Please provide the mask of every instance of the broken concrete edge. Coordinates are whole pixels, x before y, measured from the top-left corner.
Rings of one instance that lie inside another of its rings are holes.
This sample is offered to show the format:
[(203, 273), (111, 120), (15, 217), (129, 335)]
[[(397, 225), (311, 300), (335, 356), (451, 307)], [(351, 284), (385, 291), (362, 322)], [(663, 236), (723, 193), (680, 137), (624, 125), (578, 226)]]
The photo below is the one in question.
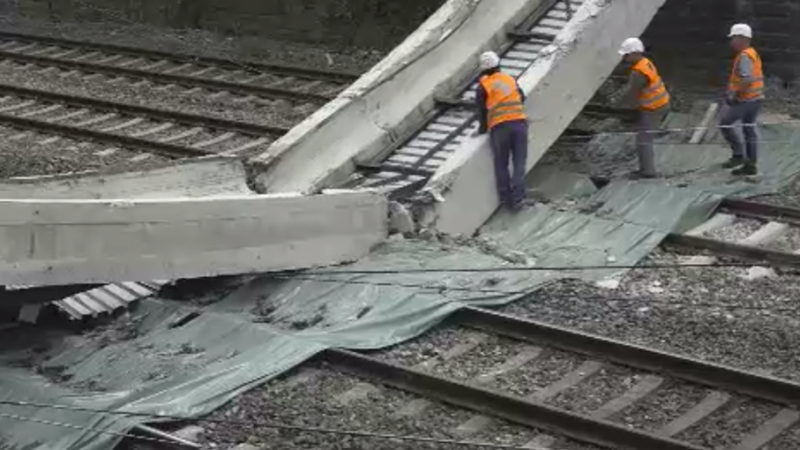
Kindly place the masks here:
[(476, 73), (477, 57), (483, 50), (500, 47), (506, 40), (506, 33), (526, 19), (540, 4), (540, 0), (505, 0), (501, 2), (464, 0), (450, 2), (402, 45), (410, 47), (406, 54), (414, 55), (413, 59), (390, 77), (384, 78), (369, 91), (354, 99), (339, 98), (339, 105), (329, 104), (328, 108), (338, 108), (321, 121), (317, 121), (314, 126), (308, 126), (301, 139), (294, 140), (291, 146), (282, 149), (280, 157), (275, 159), (257, 178), (257, 183), (266, 192), (297, 191), (306, 193), (341, 184), (356, 170), (356, 164), (377, 160), (387, 155), (400, 143), (421, 127), (436, 110), (435, 97), (453, 93), (472, 80)]
[(72, 199), (0, 199), (0, 278), (2, 284), (44, 286), (83, 283), (104, 283), (143, 280), (191, 278), (247, 274), (312, 268), (356, 261), (385, 240), (388, 234), (388, 200), (379, 193), (367, 191), (339, 191), (311, 196), (297, 194), (257, 195), (220, 195), (201, 198), (76, 200)]
[(0, 182), (0, 199), (26, 199), (41, 198), (56, 199), (71, 198), (80, 199), (97, 198), (151, 198), (185, 196), (192, 197), (224, 193), (243, 194), (252, 192), (247, 185), (247, 175), (243, 163), (237, 158), (217, 156), (187, 160), (170, 166), (146, 170), (122, 172), (106, 174), (98, 173), (75, 173), (8, 179)]
[[(636, 0), (587, 0), (552, 45), (545, 49), (542, 56), (518, 81), (527, 96), (526, 106), (529, 114), (529, 151), (526, 170), (530, 171), (587, 103), (619, 62), (618, 47), (625, 38), (641, 34), (666, 0), (643, 2)], [(456, 235), (471, 235), (498, 209), (499, 201), (495, 187), (489, 139), (482, 136), (466, 139), (459, 150), (439, 168), (423, 191), (424, 205), (417, 205), (420, 226), (434, 228), (440, 232)]]

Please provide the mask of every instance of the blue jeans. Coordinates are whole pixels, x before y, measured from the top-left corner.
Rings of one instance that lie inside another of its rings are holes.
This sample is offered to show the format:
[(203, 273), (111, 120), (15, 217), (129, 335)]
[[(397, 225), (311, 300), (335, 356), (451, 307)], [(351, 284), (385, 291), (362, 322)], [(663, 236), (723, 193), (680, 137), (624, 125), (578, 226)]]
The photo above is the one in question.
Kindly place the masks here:
[[(491, 129), (491, 142), (493, 153), (496, 184), (501, 203), (506, 206), (516, 208), (524, 202), (527, 190), (525, 182), (528, 138), (528, 125), (526, 120), (502, 122)], [(512, 163), (512, 170), (509, 176), (509, 163)]]
[[(723, 115), (720, 121), (721, 129), (722, 134), (731, 147), (735, 158), (741, 158), (756, 164), (758, 157), (758, 139), (757, 120), (763, 101), (757, 100), (753, 101), (736, 103), (729, 106), (727, 111)], [(738, 122), (741, 122), (745, 143), (743, 144), (737, 129), (731, 126)]]

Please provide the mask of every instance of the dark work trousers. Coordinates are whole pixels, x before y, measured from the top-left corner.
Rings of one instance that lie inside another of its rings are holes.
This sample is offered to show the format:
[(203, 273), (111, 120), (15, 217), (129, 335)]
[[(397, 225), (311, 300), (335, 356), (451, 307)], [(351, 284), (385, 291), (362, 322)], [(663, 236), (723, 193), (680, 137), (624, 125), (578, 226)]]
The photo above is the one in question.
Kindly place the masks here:
[[(526, 196), (526, 185), (525, 181), (528, 146), (528, 125), (526, 120), (516, 120), (500, 123), (491, 129), (491, 143), (493, 152), (496, 184), (501, 203), (507, 207), (516, 208), (522, 205)], [(509, 162), (513, 163), (510, 176), (509, 174)]]
[(657, 172), (656, 168), (654, 150), (654, 141), (662, 123), (670, 109), (669, 104), (663, 107), (652, 111), (640, 110), (638, 114), (636, 141), (636, 146), (639, 163), (639, 170), (642, 176), (656, 176)]
[[(722, 134), (731, 147), (735, 158), (741, 158), (753, 163), (756, 163), (758, 159), (759, 134), (757, 128), (757, 120), (762, 104), (761, 100), (735, 103), (728, 106), (726, 111), (724, 111), (720, 122)], [(744, 145), (738, 130), (733, 125), (739, 122), (742, 122), (742, 132), (744, 135)]]

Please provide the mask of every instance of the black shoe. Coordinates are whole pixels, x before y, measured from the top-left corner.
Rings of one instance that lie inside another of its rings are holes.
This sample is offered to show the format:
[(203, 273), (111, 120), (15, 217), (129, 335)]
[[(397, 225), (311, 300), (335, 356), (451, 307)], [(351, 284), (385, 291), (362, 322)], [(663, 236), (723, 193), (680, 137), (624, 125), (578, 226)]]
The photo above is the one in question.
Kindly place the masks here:
[(629, 178), (633, 180), (646, 179), (654, 179), (659, 177), (659, 173), (648, 173), (640, 171), (630, 172)]
[(734, 175), (757, 175), (758, 172), (755, 164), (751, 162), (746, 162), (742, 167), (731, 172)]
[(722, 167), (726, 169), (731, 169), (736, 168), (745, 164), (746, 161), (743, 158), (739, 157), (731, 157), (727, 162), (723, 163)]

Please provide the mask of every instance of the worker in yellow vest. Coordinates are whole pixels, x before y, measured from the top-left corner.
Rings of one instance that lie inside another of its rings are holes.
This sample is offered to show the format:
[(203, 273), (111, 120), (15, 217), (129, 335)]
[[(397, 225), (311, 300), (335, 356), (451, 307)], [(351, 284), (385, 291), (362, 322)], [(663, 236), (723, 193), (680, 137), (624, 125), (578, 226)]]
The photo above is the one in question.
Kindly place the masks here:
[[(757, 120), (764, 98), (764, 75), (762, 61), (758, 53), (751, 45), (753, 34), (751, 27), (745, 24), (735, 24), (731, 29), (729, 36), (731, 46), (736, 53), (731, 71), (726, 98), (726, 107), (720, 120), (721, 132), (730, 145), (733, 153), (731, 159), (724, 164), (724, 168), (737, 168), (731, 172), (735, 175), (757, 175), (757, 167), (759, 139), (757, 127)], [(738, 132), (734, 127), (737, 122), (742, 122), (742, 131), (744, 135), (744, 145)]]
[[(519, 88), (515, 78), (502, 72), (500, 68), (500, 58), (495, 52), (486, 52), (480, 56), (481, 73), (476, 91), (476, 100), (479, 112), (479, 135), (489, 131), (493, 154), (496, 184), (501, 203), (515, 212), (524, 206), (527, 188), (525, 181), (528, 147), (528, 124), (524, 106), (525, 98), (524, 92)], [(510, 177), (509, 175), (509, 163), (513, 163)]]
[(662, 79), (652, 61), (644, 56), (645, 47), (640, 39), (634, 37), (624, 40), (619, 52), (625, 62), (631, 65), (630, 75), (625, 94), (621, 101), (635, 105), (638, 110), (636, 145), (639, 163), (639, 170), (635, 175), (642, 178), (654, 178), (658, 176), (656, 168), (653, 143), (662, 123), (670, 109), (670, 96)]

